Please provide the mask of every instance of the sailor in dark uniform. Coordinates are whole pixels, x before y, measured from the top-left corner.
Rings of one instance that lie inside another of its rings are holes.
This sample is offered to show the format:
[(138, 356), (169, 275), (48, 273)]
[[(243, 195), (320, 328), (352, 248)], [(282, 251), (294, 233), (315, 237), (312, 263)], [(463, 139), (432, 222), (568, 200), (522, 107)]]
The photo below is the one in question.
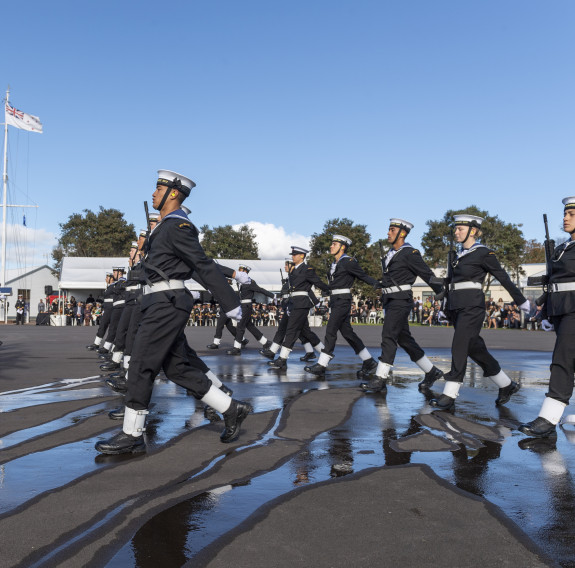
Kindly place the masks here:
[[(290, 275), (294, 267), (293, 259), (289, 258), (285, 258), (285, 264), (286, 278), (282, 280), (282, 286), (280, 294), (281, 298), (281, 307), (283, 311), (281, 317), (278, 322), (278, 329), (272, 340), (272, 345), (268, 348), (261, 348), (260, 352), (263, 356), (273, 360), (277, 354), (286, 335), (289, 318), (289, 311), (288, 307), (290, 296)], [(302, 333), (299, 338), (303, 345), (305, 350), (305, 355), (299, 359), (306, 362), (315, 359), (314, 348), (320, 353), (324, 346), (318, 336), (313, 332), (309, 326), (309, 321), (306, 319), (302, 328)], [(310, 299), (315, 306), (319, 302), (314, 294), (310, 290)]]
[[(575, 202), (575, 195), (563, 199), (564, 209), (563, 230), (570, 234), (570, 239), (556, 247), (549, 263), (551, 271), (548, 275), (543, 313), (542, 328), (547, 331), (555, 330), (556, 340), (552, 358), (549, 386), (538, 417), (532, 421), (520, 426), (519, 430), (529, 436), (538, 437), (556, 436), (556, 428), (573, 393), (575, 372)], [(575, 416), (570, 415), (565, 418), (566, 423), (575, 423)]]
[[(216, 330), (214, 334), (214, 338), (212, 343), (207, 345), (207, 348), (214, 350), (219, 348), (223, 334), (224, 326), (235, 339), (236, 335), (236, 328), (233, 324), (232, 320), (218, 307), (217, 317), (216, 322)], [(247, 345), (249, 341), (246, 337), (242, 341), (242, 346)]]
[(161, 220), (150, 236), (149, 249), (143, 261), (146, 281), (141, 306), (142, 318), (137, 332), (130, 365), (123, 430), (110, 439), (99, 441), (95, 448), (102, 453), (115, 454), (142, 451), (145, 447), (142, 436), (155, 378), (162, 367), (167, 378), (191, 392), (194, 396), (224, 416), (225, 427), (221, 437), (221, 442), (231, 442), (237, 438), (241, 424), (252, 410), (251, 405), (234, 400), (218, 388), (199, 370), (193, 368), (188, 359), (188, 347), (184, 331), (193, 305), (193, 300), (184, 283), (195, 271), (219, 300), (222, 307), (234, 320), (241, 318), (241, 308), (238, 299), (216, 263), (206, 256), (199, 241), (199, 232), (180, 207), (195, 185), (193, 181), (174, 172), (160, 169), (153, 201), (153, 207), (161, 213)]
[[(246, 329), (252, 334), (259, 343), (265, 347), (269, 347), (271, 344), (263, 334), (254, 324), (252, 320), (253, 309), (252, 305), (255, 293), (259, 293), (269, 298), (274, 298), (274, 294), (262, 288), (252, 279), (249, 284), (240, 284), (239, 294), (242, 308), (242, 317), (236, 328), (236, 333), (233, 348), (227, 351), (227, 355), (241, 355), (242, 343)], [(248, 274), (252, 270), (248, 265), (239, 265), (239, 271)]]
[(431, 286), (437, 294), (443, 290), (442, 279), (436, 277), (432, 271), (423, 260), (419, 251), (404, 241), (414, 225), (409, 222), (396, 218), (391, 218), (387, 237), (391, 247), (383, 262), (382, 291), (382, 304), (385, 311), (385, 316), (382, 330), (381, 353), (376, 371), (372, 378), (360, 387), (365, 391), (386, 391), (386, 381), (390, 374), (395, 358), (398, 345), (406, 351), (412, 361), (416, 363), (425, 374), (424, 380), (419, 384), (420, 389), (429, 388), (435, 381), (443, 376), (442, 371), (432, 364), (410, 332), (408, 320), (413, 308), (413, 299), (412, 286), (418, 276)]
[(297, 338), (306, 334), (305, 327), (310, 309), (316, 304), (312, 298), (312, 289), (314, 285), (324, 292), (329, 294), (329, 286), (322, 281), (316, 273), (314, 269), (305, 263), (305, 257), (309, 251), (300, 247), (292, 246), (291, 255), (294, 265), (289, 275), (290, 289), (290, 295), (286, 308), (289, 312), (289, 316), (285, 336), (277, 359), (269, 364), (271, 369), (283, 370), (287, 368), (287, 362)]
[(98, 329), (94, 342), (86, 347), (89, 350), (97, 350), (103, 347), (103, 340), (106, 335), (110, 320), (112, 311), (113, 295), (113, 285), (115, 281), (113, 274), (109, 272), (107, 272), (105, 278), (106, 287), (103, 295), (102, 312)]
[(362, 361), (362, 368), (358, 374), (361, 378), (366, 377), (377, 369), (377, 363), (367, 349), (362, 341), (352, 328), (350, 310), (351, 310), (352, 296), (351, 290), (356, 278), (369, 284), (376, 288), (381, 286), (379, 281), (365, 273), (355, 258), (349, 256), (346, 251), (352, 244), (351, 238), (341, 235), (333, 235), (330, 252), (335, 257), (329, 273), (330, 303), (331, 309), (324, 340), (325, 345), (316, 364), (312, 366), (306, 366), (305, 370), (316, 375), (322, 376), (333, 356), (338, 330)]
[(446, 382), (443, 393), (439, 399), (432, 399), (429, 403), (442, 411), (453, 408), (465, 375), (468, 356), (483, 369), (484, 377), (490, 378), (500, 389), (495, 404), (502, 405), (509, 401), (510, 397), (519, 390), (520, 385), (509, 378), (501, 368), (498, 362), (488, 351), (480, 334), (485, 317), (485, 298), (482, 288), (486, 275), (491, 274), (507, 290), (521, 310), (527, 313), (530, 308), (529, 303), (501, 266), (494, 252), (476, 241), (481, 235), (481, 226), (483, 218), (471, 215), (463, 214), (454, 216), (454, 239), (463, 246), (448, 268), (447, 287), (447, 308), (449, 317), (455, 327), (452, 343), (452, 362), (450, 371), (444, 377)]
[(113, 273), (115, 281), (111, 289), (112, 295), (112, 309), (111, 316), (107, 332), (103, 346), (98, 349), (98, 353), (104, 358), (110, 358), (113, 345), (119, 321), (121, 317), (125, 302), (125, 284), (126, 280), (124, 275), (126, 271), (125, 267), (113, 267)]

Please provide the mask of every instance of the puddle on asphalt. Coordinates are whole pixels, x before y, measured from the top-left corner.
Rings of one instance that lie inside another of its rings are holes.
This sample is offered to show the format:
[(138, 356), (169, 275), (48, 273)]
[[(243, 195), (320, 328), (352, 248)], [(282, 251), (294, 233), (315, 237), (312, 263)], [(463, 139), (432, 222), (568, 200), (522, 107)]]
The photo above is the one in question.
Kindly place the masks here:
[[(178, 565), (192, 559), (202, 548), (249, 517), (260, 506), (299, 487), (377, 466), (395, 466), (412, 462), (429, 464), (438, 475), (464, 490), (480, 495), (497, 505), (550, 555), (565, 562), (575, 562), (572, 522), (575, 510), (574, 483), (569, 472), (575, 466), (574, 431), (570, 441), (562, 430), (555, 444), (528, 444), (512, 427), (537, 415), (547, 377), (550, 354), (500, 351), (495, 354), (510, 377), (524, 385), (507, 408), (495, 409), (496, 387), (482, 378), (482, 373), (474, 364), (469, 365), (464, 388), (455, 416), (470, 423), (453, 420), (434, 424), (432, 410), (415, 385), (421, 378), (419, 370), (400, 350), (394, 370), (395, 376), (386, 398), (377, 394), (360, 397), (345, 425), (318, 436), (283, 466), (240, 485), (223, 487), (182, 502), (147, 521), (107, 566), (139, 566)], [(356, 386), (359, 363), (349, 348), (338, 347), (338, 356), (329, 369), (326, 381), (317, 380), (303, 371), (303, 364), (295, 359), (286, 374), (268, 371), (265, 361), (254, 354), (242, 358), (242, 364), (221, 358), (210, 359), (211, 368), (234, 390), (234, 397), (252, 402), (257, 412), (278, 409), (302, 390)], [(42, 493), (67, 484), (81, 476), (112, 463), (94, 453), (93, 444), (108, 434), (21, 457), (0, 467), (0, 514), (9, 511)], [(157, 380), (147, 432), (149, 451), (153, 451), (186, 431), (206, 423), (200, 403), (169, 381)], [(0, 394), (0, 411), (69, 400), (111, 395), (99, 378), (92, 377)], [(21, 433), (22, 441), (58, 430), (67, 416), (42, 426), (43, 430), (30, 429)], [(444, 370), (448, 369), (449, 350), (428, 350), (429, 357)], [(458, 445), (456, 450), (431, 452), (425, 438)], [(420, 444), (429, 451), (408, 451)], [(110, 409), (123, 403), (118, 396), (118, 404), (107, 403)], [(474, 429), (471, 423), (482, 425), (487, 430)]]

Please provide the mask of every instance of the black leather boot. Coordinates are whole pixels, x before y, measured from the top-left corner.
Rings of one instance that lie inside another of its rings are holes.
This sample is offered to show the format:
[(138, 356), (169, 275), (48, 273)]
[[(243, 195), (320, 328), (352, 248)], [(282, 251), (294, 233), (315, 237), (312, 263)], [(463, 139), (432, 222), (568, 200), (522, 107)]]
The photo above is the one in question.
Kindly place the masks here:
[(370, 359), (363, 361), (361, 369), (356, 373), (358, 380), (367, 380), (370, 375), (374, 373), (378, 366), (377, 362), (374, 358), (370, 358)]
[(520, 390), (520, 384), (513, 381), (507, 386), (499, 389), (498, 396), (495, 402), (497, 406), (506, 404), (510, 399), (511, 396)]
[(98, 350), (99, 346), (95, 344), (91, 344), (91, 345), (86, 346), (86, 349), (92, 351)]
[(120, 369), (121, 367), (122, 366), (118, 363), (114, 361), (109, 361), (109, 362), (101, 364), (99, 368), (103, 371), (116, 371)]
[(450, 410), (455, 408), (455, 399), (452, 398), (446, 395), (442, 394), (438, 399), (434, 399), (436, 398), (430, 400), (430, 405), (440, 410)]
[(230, 355), (237, 356), (241, 355), (241, 349), (235, 347), (227, 351), (227, 354)]
[(207, 348), (212, 350), (219, 349), (219, 344), (214, 343), (210, 343), (212, 344), (207, 345)]
[(121, 378), (115, 379), (108, 378), (105, 382), (110, 388), (116, 392), (123, 393), (127, 392), (127, 381)]
[(383, 378), (376, 375), (373, 375), (368, 382), (362, 382), (359, 387), (365, 392), (387, 392), (386, 379)]
[(95, 444), (95, 449), (101, 453), (114, 455), (116, 454), (144, 452), (145, 450), (145, 443), (142, 436), (132, 436), (121, 431), (113, 437), (107, 440), (100, 441)]
[(324, 376), (326, 371), (326, 367), (323, 366), (318, 363), (315, 364), (310, 366), (305, 366), (304, 369), (305, 371), (313, 374), (317, 376)]
[(259, 350), (259, 353), (263, 356), (271, 360), (274, 359), (276, 354), (268, 348), (263, 348)]
[(207, 405), (204, 408), (204, 417), (210, 421), (210, 422), (214, 422), (222, 420), (220, 416), (215, 409)]
[(519, 431), (531, 437), (544, 438), (557, 435), (556, 426), (544, 418), (539, 416), (534, 420), (519, 427)]
[(108, 413), (109, 418), (113, 420), (123, 420), (124, 418), (125, 412), (125, 408), (126, 407), (122, 406), (118, 408), (113, 410)]
[(243, 347), (244, 347), (249, 343), (249, 339), (245, 338), (241, 341), (242, 348)]
[(109, 350), (103, 347), (101, 347), (97, 349), (97, 353), (100, 354), (108, 354), (109, 352)]
[(435, 366), (434, 365), (432, 369), (427, 373), (426, 373), (424, 378), (418, 385), (419, 391), (430, 389), (434, 382), (440, 379), (444, 376), (443, 372)]
[(226, 394), (231, 397), (233, 393), (232, 389), (223, 384), (219, 387), (220, 390)]
[(316, 356), (314, 352), (307, 352), (304, 356), (300, 357), (300, 361), (308, 362), (313, 360), (317, 357)]
[(238, 438), (241, 425), (247, 416), (253, 411), (253, 407), (249, 403), (233, 400), (232, 399), (230, 407), (224, 414), (225, 427), (220, 437), (221, 441), (224, 443), (229, 443), (234, 441)]
[(287, 360), (283, 358), (279, 357), (273, 361), (269, 363), (269, 367), (270, 369), (279, 370), (287, 370)]

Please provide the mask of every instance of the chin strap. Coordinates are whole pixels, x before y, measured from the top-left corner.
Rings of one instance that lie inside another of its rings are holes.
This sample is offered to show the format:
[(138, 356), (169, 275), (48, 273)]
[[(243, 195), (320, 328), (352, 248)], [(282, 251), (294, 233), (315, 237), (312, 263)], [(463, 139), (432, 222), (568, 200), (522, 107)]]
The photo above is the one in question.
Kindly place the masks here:
[(170, 191), (174, 189), (181, 191), (182, 187), (181, 180), (177, 178), (168, 184), (166, 191), (159, 205), (156, 209), (160, 212), (164, 206), (167, 199)]

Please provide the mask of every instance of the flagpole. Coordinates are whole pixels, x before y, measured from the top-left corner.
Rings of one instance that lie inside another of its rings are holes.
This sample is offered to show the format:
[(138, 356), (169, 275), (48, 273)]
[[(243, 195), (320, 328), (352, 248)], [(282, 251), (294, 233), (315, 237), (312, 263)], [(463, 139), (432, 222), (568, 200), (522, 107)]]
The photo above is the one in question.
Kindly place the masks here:
[[(5, 118), (4, 147), (3, 168), (3, 202), (2, 225), (2, 244), (1, 267), (1, 284), (3, 288), (6, 283), (6, 244), (7, 234), (6, 230), (7, 202), (7, 154), (8, 132), (8, 124)], [(5, 104), (8, 104), (10, 90), (8, 86), (6, 93), (6, 99)], [(6, 105), (5, 107), (5, 116), (6, 118)]]

